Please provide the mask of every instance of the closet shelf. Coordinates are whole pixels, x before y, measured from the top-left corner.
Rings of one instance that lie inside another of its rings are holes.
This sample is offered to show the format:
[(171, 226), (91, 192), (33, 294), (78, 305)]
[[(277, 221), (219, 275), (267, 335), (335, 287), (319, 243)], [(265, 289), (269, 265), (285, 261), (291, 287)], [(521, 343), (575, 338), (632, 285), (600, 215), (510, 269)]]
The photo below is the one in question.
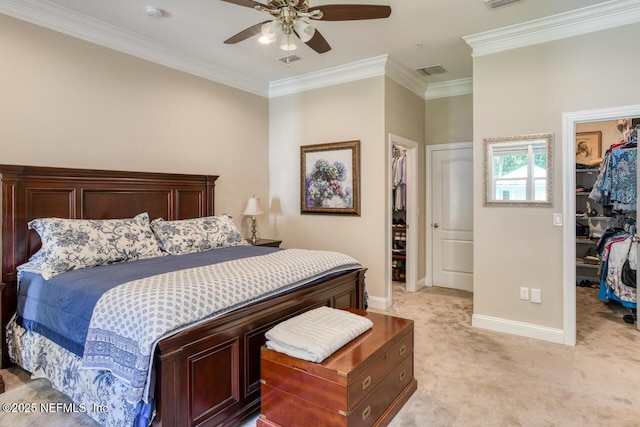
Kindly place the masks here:
[(582, 258), (577, 258), (576, 261), (576, 265), (577, 267), (588, 268), (597, 269), (599, 268), (599, 264), (586, 263)]
[(613, 217), (603, 216), (595, 216), (591, 217), (587, 216), (576, 216), (576, 219), (579, 220), (585, 220), (589, 219), (594, 220), (611, 220), (612, 218)]
[(581, 238), (576, 238), (576, 243), (585, 244), (597, 244), (597, 241), (591, 240), (593, 239)]
[(576, 172), (579, 173), (590, 173), (588, 174), (594, 173), (598, 173), (599, 171), (599, 169), (595, 168), (591, 168), (589, 169), (576, 169)]

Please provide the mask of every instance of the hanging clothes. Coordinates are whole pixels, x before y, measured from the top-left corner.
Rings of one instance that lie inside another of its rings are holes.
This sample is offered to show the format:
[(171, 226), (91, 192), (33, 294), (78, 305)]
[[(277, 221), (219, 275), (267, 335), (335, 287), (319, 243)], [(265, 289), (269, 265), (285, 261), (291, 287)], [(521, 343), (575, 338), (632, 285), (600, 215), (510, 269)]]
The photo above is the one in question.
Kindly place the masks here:
[(622, 269), (623, 265), (628, 258), (632, 268), (637, 267), (636, 255), (636, 251), (629, 251), (629, 247), (632, 243), (631, 235), (614, 237), (605, 246), (603, 257), (604, 264), (600, 284), (600, 288), (598, 298), (603, 301), (614, 300), (629, 308), (637, 308), (637, 290), (624, 284), (621, 279)]
[(637, 139), (638, 129), (623, 132), (620, 143), (612, 145), (605, 155), (598, 177), (588, 198), (612, 209), (614, 226), (604, 232), (597, 246), (602, 262), (602, 269), (600, 279), (599, 299), (606, 302), (612, 300), (616, 301), (626, 307), (633, 309), (637, 308), (637, 289), (624, 284), (622, 278), (622, 272), (624, 264), (628, 259), (630, 267), (637, 270), (636, 251), (631, 250), (632, 237), (635, 233), (636, 221), (633, 217), (637, 207)]
[(403, 150), (394, 147), (394, 157), (392, 162), (393, 210), (398, 211), (406, 209), (406, 201), (407, 161), (406, 155)]
[(628, 134), (628, 140), (612, 146), (606, 153), (597, 179), (592, 190), (589, 195), (590, 199), (604, 206), (611, 206), (614, 211), (627, 212), (636, 211), (637, 207), (637, 177), (636, 173), (637, 167), (637, 131)]

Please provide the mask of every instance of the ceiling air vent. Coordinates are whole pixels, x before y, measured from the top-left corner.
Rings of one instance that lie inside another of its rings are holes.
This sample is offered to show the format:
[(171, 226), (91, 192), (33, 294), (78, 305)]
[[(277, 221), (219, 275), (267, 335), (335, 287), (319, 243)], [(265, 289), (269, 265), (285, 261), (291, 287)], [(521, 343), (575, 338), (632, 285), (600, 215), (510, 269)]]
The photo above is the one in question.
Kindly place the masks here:
[(291, 64), (289, 63), (294, 62), (301, 59), (301, 58), (296, 55), (289, 55), (287, 56), (286, 56), (278, 58), (278, 60), (286, 64)]
[(434, 65), (426, 67), (422, 68), (416, 70), (425, 76), (429, 76), (433, 75), (446, 73), (448, 71), (441, 65)]
[(519, 2), (524, 0), (485, 0), (486, 4), (492, 9), (498, 8), (509, 4)]

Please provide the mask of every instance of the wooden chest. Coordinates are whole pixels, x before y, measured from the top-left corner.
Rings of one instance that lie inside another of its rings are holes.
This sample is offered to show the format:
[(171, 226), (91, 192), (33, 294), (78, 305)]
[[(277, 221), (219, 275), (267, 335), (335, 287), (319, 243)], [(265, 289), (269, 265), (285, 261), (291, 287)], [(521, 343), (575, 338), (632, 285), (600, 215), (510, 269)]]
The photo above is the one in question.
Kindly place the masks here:
[(413, 321), (374, 313), (351, 310), (372, 320), (372, 328), (343, 347), (321, 363), (308, 362), (270, 350), (263, 346), (261, 353), (261, 414), (257, 426), (304, 426), (376, 426), (388, 424), (418, 387), (413, 372)]

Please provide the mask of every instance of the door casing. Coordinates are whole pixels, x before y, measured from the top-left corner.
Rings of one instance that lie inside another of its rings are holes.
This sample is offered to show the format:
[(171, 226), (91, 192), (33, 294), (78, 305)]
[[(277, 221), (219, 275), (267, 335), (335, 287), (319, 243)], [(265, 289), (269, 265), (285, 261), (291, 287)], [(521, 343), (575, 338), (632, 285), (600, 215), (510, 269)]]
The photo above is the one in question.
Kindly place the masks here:
[[(390, 133), (388, 138), (387, 149), (390, 158), (394, 144), (404, 147), (407, 153), (407, 179), (409, 184), (407, 188), (407, 202), (406, 221), (408, 225), (406, 249), (407, 254), (405, 283), (408, 292), (414, 292), (419, 289), (417, 259), (418, 261), (418, 223), (419, 219), (418, 194), (418, 163), (417, 159), (419, 144), (415, 141)], [(392, 279), (391, 275), (392, 237), (392, 208), (391, 197), (392, 185), (391, 166), (389, 161), (387, 177), (387, 202), (385, 220), (386, 218), (386, 267), (385, 272), (387, 287), (386, 309), (392, 305)]]
[(576, 288), (575, 284), (576, 274), (575, 259), (576, 255), (575, 244), (575, 211), (576, 207), (575, 196), (576, 179), (575, 174), (575, 146), (576, 124), (600, 121), (615, 120), (620, 118), (635, 117), (640, 117), (640, 104), (627, 106), (563, 113), (562, 147), (563, 185), (563, 217), (564, 221), (563, 236), (563, 341), (565, 345), (575, 346), (577, 330), (576, 325)]

